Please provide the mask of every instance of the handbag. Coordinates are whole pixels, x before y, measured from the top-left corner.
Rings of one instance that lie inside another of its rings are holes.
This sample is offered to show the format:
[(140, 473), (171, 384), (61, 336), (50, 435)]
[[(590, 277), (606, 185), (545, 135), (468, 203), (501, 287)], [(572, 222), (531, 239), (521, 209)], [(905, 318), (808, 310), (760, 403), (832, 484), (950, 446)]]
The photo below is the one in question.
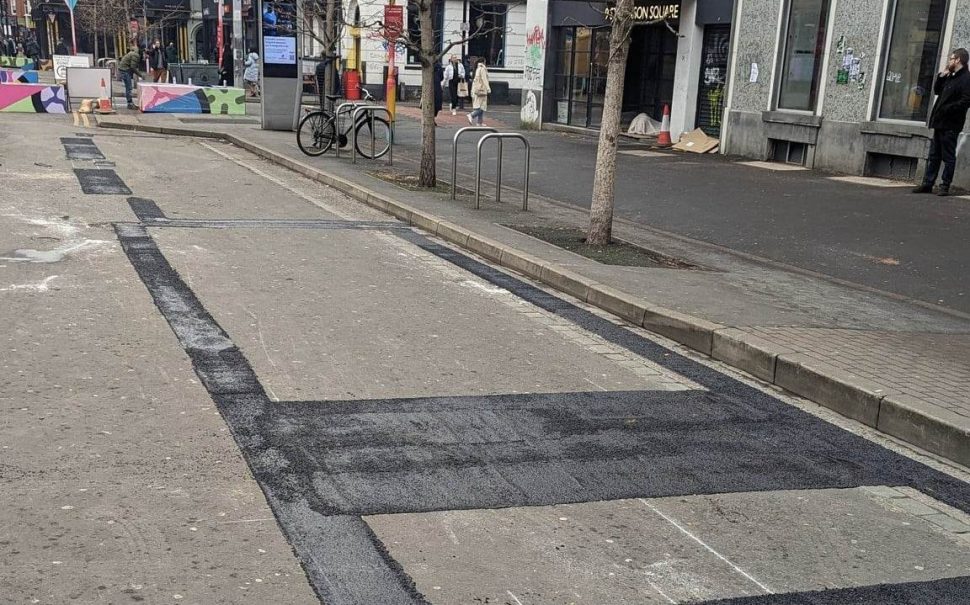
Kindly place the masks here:
[(459, 97), (469, 97), (468, 90), (468, 86), (467, 82), (461, 81), (463, 82), (459, 82), (457, 90)]

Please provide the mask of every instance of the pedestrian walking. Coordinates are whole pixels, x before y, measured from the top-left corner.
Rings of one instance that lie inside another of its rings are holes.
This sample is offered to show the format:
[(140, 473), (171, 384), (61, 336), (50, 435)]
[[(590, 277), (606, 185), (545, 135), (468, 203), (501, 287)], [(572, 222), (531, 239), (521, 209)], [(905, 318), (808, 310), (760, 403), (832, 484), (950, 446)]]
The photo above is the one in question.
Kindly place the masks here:
[(145, 48), (143, 43), (139, 43), (137, 47), (126, 54), (122, 58), (119, 62), (118, 67), (125, 90), (125, 95), (127, 103), (127, 108), (131, 110), (136, 110), (137, 106), (133, 103), (132, 92), (134, 85), (138, 78), (147, 79), (147, 75), (142, 69), (144, 62)]
[(16, 42), (13, 37), (8, 37), (6, 41), (4, 52), (7, 56), (16, 57), (17, 53), (17, 46)]
[(468, 114), (468, 120), (471, 124), (484, 125), (484, 115), (487, 110), (488, 104), (488, 95), (491, 93), (487, 69), (484, 58), (480, 58), (476, 67), (471, 89), (472, 97), (473, 111)]
[(450, 97), (450, 107), (452, 115), (457, 115), (457, 109), (464, 109), (464, 98), (468, 96), (468, 89), (466, 77), (466, 72), (464, 66), (456, 55), (451, 55), (448, 65), (444, 68), (444, 79), (441, 86), (448, 86)]
[(169, 66), (180, 63), (179, 51), (171, 40), (166, 47), (165, 50), (166, 61)]
[(55, 54), (60, 55), (70, 55), (70, 52), (63, 38), (58, 38), (55, 48)]
[(40, 58), (41, 54), (40, 47), (36, 39), (33, 35), (30, 35), (24, 45), (24, 53), (34, 64), (33, 70), (41, 70)]
[[(434, 112), (435, 118), (441, 110), (443, 106), (443, 90), (441, 86), (436, 86), (434, 89), (434, 97), (433, 101), (434, 105)], [(440, 62), (435, 62), (433, 70), (433, 74), (436, 81), (444, 81), (444, 73)]]
[(937, 96), (928, 125), (933, 131), (923, 182), (912, 191), (916, 193), (931, 193), (942, 163), (943, 167), (942, 175), (937, 195), (948, 196), (956, 165), (956, 148), (959, 135), (963, 128), (970, 105), (970, 77), (967, 67), (970, 56), (965, 48), (959, 48), (952, 51), (948, 56), (946, 64), (938, 75), (934, 84), (934, 92)]
[(166, 53), (159, 39), (155, 39), (151, 47), (148, 51), (149, 66), (153, 82), (168, 83), (168, 72), (167, 68), (168, 64)]
[[(245, 60), (244, 78), (246, 87), (248, 88), (250, 97), (255, 97), (259, 96), (259, 56), (255, 48), (251, 48)], [(324, 85), (320, 82), (319, 86)]]

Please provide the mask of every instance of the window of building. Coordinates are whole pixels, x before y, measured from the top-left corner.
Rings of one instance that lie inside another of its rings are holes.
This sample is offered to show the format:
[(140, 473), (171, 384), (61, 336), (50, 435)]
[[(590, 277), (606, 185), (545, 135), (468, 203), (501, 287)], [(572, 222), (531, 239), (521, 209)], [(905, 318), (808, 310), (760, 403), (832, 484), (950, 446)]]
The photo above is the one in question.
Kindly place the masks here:
[(555, 122), (585, 127), (596, 127), (601, 123), (609, 52), (609, 30), (580, 27), (559, 27), (559, 42), (556, 54), (554, 81), (555, 103)]
[[(414, 3), (408, 3), (407, 14), (407, 21), (408, 37), (414, 46), (407, 46), (407, 64), (419, 64), (418, 52), (415, 48), (420, 47), (421, 41), (421, 35), (419, 13), (417, 7)], [(439, 51), (442, 46), (443, 32), (442, 23), (443, 25), (444, 2), (434, 2), (432, 6), (433, 15), (432, 18), (432, 26), (435, 37), (435, 52)]]
[(815, 109), (824, 53), (829, 5), (829, 0), (790, 0), (788, 22), (779, 93), (778, 108), (785, 109), (811, 111)]
[(468, 42), (468, 55), (472, 57), (484, 57), (488, 66), (504, 67), (505, 59), (506, 21), (509, 8), (507, 4), (484, 4), (472, 2), (469, 7), (469, 18), (470, 34), (476, 36)]
[(941, 46), (946, 10), (946, 0), (896, 0), (891, 23), (879, 111), (879, 118), (924, 122), (928, 117), (934, 78), (941, 64)]

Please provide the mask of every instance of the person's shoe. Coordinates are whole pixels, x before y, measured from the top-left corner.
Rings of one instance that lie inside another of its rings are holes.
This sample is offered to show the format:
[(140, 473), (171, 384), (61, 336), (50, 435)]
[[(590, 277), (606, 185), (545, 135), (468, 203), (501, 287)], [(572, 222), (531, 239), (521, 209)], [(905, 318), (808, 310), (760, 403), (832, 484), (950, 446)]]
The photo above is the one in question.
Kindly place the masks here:
[(454, 116), (458, 114), (457, 113), (456, 109), (452, 109), (450, 114)]
[(132, 110), (137, 110), (138, 108), (135, 104), (131, 103), (127, 104), (127, 109)]
[(920, 185), (913, 189), (912, 188), (912, 193), (919, 194), (928, 194), (933, 192), (932, 185), (924, 183)]
[(941, 185), (938, 190), (937, 193), (938, 196), (945, 197), (950, 195), (950, 191), (949, 186), (943, 186)]
[(475, 123), (471, 115), (472, 114), (467, 114), (467, 118), (469, 123), (473, 125), (475, 124)]

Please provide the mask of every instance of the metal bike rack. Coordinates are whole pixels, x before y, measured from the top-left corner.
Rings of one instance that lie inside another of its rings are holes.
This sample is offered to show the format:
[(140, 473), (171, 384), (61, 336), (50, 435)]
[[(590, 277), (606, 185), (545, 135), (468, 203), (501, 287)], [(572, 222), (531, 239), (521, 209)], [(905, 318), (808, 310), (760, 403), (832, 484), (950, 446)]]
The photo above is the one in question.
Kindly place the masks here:
[[(349, 114), (354, 108), (365, 104), (365, 102), (357, 101), (351, 101), (340, 104), (337, 108), (335, 114), (335, 134), (336, 138), (335, 145), (335, 156), (339, 158), (340, 143), (339, 139), (342, 131), (342, 118), (345, 114)], [(345, 107), (351, 107), (347, 110), (344, 110)]]
[(481, 126), (470, 126), (461, 128), (455, 133), (453, 140), (453, 152), (451, 178), (451, 199), (456, 199), (457, 183), (457, 152), (459, 139), (462, 134), (468, 132), (497, 132), (496, 128)]
[(497, 202), (501, 201), (503, 146), (502, 139), (516, 139), (522, 141), (525, 149), (523, 202), (522, 211), (528, 211), (529, 180), (531, 147), (528, 141), (523, 135), (516, 133), (496, 133), (487, 134), (480, 139), (477, 145), (477, 162), (475, 196), (475, 208), (480, 209), (481, 179), (482, 149), (487, 140), (496, 138), (498, 145), (498, 151), (496, 181), (496, 193), (495, 198)]
[(376, 111), (382, 111), (388, 116), (389, 134), (388, 165), (393, 165), (393, 141), (394, 137), (393, 126), (393, 119), (389, 110), (385, 107), (381, 105), (362, 105), (354, 108), (352, 115), (352, 125), (351, 130), (353, 142), (352, 147), (352, 153), (353, 163), (357, 163), (356, 132), (356, 121), (357, 117), (360, 112), (369, 112), (371, 123), (371, 143), (372, 157), (376, 154), (376, 144), (373, 118)]

